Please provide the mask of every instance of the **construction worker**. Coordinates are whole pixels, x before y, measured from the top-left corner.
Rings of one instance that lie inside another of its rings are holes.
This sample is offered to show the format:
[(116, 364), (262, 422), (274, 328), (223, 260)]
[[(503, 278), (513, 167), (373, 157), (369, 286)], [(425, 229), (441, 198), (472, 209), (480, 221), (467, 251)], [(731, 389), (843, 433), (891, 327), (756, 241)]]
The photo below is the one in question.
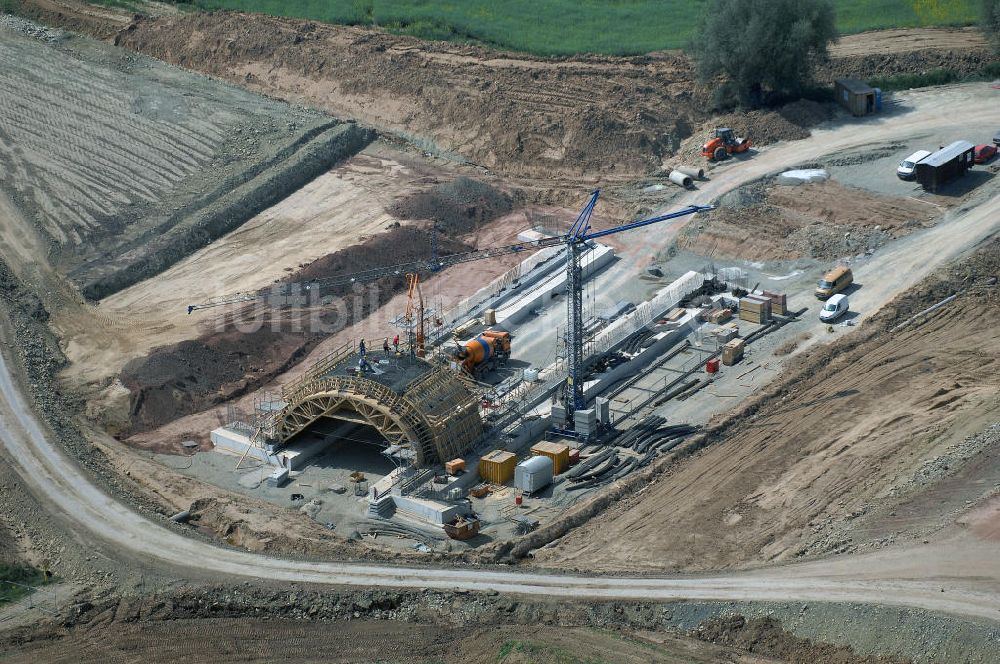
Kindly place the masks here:
[(399, 350), (399, 345), (400, 341), (399, 336), (400, 335), (396, 334), (393, 339), (393, 344), (395, 352), (398, 356)]
[(359, 346), (359, 356), (363, 358), (365, 356), (366, 352), (366, 346), (363, 337), (360, 341)]
[(387, 336), (384, 340), (383, 347), (384, 352), (386, 357), (390, 357), (390, 352), (389, 339)]

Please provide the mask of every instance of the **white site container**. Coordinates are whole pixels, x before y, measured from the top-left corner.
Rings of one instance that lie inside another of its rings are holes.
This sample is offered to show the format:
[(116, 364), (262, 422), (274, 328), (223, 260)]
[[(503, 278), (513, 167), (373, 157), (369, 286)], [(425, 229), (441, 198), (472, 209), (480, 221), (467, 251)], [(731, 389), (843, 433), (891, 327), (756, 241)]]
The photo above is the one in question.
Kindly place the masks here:
[(530, 458), (520, 463), (515, 467), (514, 486), (526, 493), (531, 494), (549, 485), (553, 479), (554, 464), (551, 458), (539, 455)]

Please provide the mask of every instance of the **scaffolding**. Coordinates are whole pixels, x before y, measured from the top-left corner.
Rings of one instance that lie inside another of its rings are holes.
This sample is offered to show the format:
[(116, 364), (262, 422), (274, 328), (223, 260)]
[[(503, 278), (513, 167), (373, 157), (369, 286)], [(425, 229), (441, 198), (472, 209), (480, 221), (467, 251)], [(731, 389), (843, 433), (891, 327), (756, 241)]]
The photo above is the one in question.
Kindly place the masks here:
[(350, 356), (334, 353), (322, 361), (320, 369), (312, 368), (298, 380), (282, 389), (281, 400), (259, 411), (261, 419), (256, 428), (259, 439), (274, 445), (283, 444), (323, 417), (372, 426), (393, 446), (413, 450), (413, 463), (418, 466), (432, 465), (463, 454), (479, 436), (482, 426), (477, 395), (450, 369), (419, 361), (427, 370), (397, 391), (365, 375), (339, 375), (330, 373), (333, 368), (345, 364)]

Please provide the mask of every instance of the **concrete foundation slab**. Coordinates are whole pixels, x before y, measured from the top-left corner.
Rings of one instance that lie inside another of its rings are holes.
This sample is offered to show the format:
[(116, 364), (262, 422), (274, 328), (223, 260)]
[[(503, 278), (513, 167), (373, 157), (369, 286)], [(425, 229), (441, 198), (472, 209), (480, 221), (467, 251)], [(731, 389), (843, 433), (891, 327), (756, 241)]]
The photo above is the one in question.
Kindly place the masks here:
[(441, 525), (466, 512), (466, 508), (461, 505), (450, 505), (430, 500), (405, 496), (392, 496), (395, 502), (396, 510), (403, 515), (422, 522), (437, 525)]
[(248, 458), (272, 465), (279, 466), (281, 462), (273, 455), (268, 454), (267, 450), (251, 443), (249, 434), (222, 426), (209, 433), (216, 452), (243, 457), (245, 453)]

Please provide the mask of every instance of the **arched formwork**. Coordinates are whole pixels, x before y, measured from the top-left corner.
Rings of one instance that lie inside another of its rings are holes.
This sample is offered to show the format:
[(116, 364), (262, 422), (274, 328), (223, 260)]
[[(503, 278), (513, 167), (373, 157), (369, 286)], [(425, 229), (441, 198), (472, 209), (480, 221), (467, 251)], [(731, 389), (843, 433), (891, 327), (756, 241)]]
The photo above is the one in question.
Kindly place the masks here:
[(483, 428), (476, 397), (448, 368), (436, 367), (411, 383), (399, 394), (381, 383), (364, 377), (333, 375), (306, 380), (285, 396), (287, 405), (277, 414), (273, 431), (275, 442), (284, 443), (322, 417), (355, 422), (372, 426), (390, 443), (408, 447), (415, 452), (415, 464), (421, 467), (443, 462), (466, 452), (476, 441)]

